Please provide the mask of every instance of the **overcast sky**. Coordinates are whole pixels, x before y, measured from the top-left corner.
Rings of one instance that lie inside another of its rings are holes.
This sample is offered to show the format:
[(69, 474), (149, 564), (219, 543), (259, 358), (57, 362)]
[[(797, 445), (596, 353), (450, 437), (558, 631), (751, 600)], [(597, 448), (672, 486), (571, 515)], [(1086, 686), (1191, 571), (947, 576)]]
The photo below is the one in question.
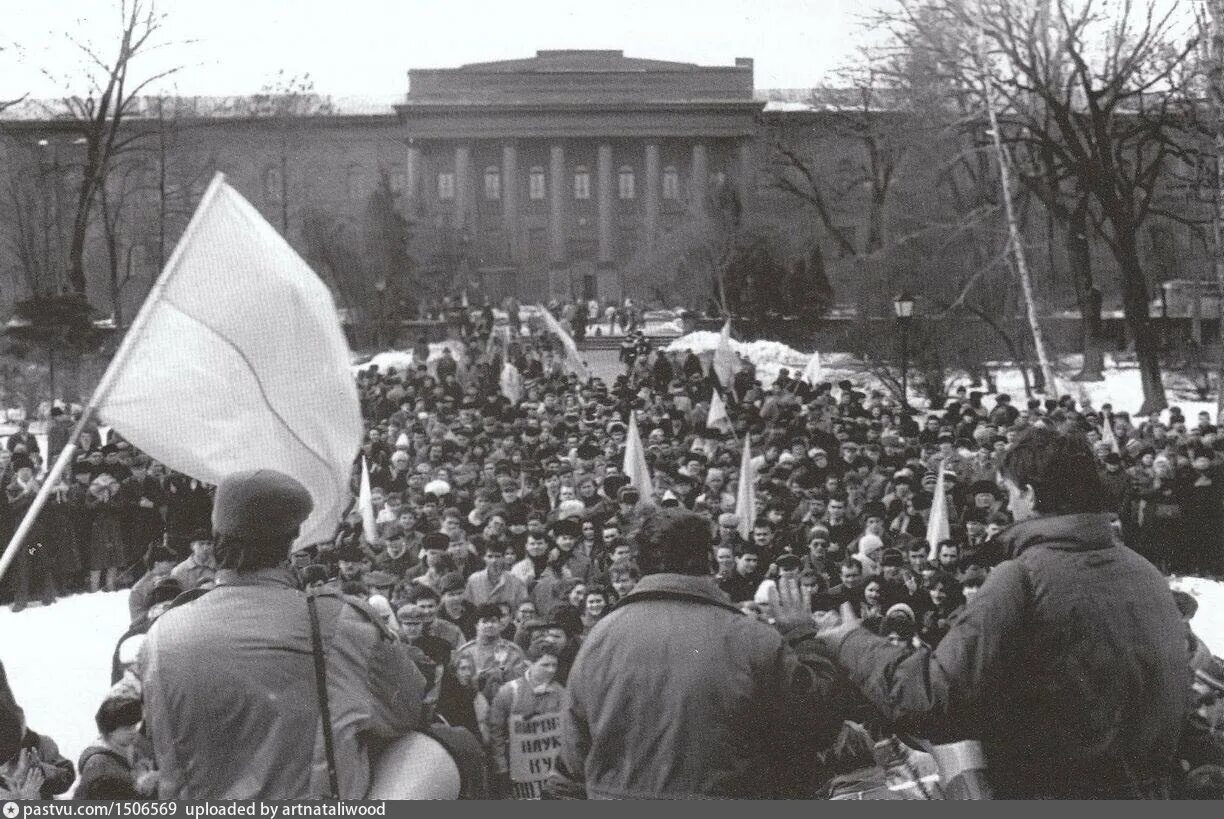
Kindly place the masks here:
[[(143, 67), (184, 64), (171, 89), (190, 94), (239, 94), (256, 92), (282, 68), (289, 74), (311, 73), (318, 91), (325, 94), (390, 96), (405, 92), (407, 68), (452, 67), (462, 63), (532, 56), (538, 48), (619, 48), (632, 56), (720, 65), (731, 65), (736, 57), (755, 57), (756, 87), (808, 87), (818, 84), (853, 55), (865, 15), (888, 0), (547, 0), (165, 0), (157, 6), (168, 15), (163, 40), (177, 44), (148, 59)], [(0, 100), (28, 93), (40, 97), (62, 94), (64, 86), (43, 76), (44, 68), (71, 79), (79, 74), (80, 58), (64, 35), (71, 31), (112, 52), (118, 25), (117, 0), (4, 0), (0, 44), (18, 44), (0, 55)]]

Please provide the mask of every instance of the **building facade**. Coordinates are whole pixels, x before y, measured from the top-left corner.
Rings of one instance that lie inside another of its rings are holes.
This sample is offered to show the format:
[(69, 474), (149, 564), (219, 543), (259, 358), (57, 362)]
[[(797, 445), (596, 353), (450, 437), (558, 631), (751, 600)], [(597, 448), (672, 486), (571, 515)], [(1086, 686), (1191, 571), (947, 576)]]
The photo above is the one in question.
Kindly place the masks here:
[(754, 99), (752, 59), (737, 59), (734, 66), (716, 67), (630, 58), (619, 51), (539, 51), (534, 58), (467, 65), (454, 69), (412, 69), (406, 102), (396, 107), (406, 142), (406, 190), (410, 213), (442, 230), (454, 230), (470, 256), (465, 260), (486, 294), (562, 298), (622, 298), (621, 272), (628, 259), (688, 215), (705, 208), (711, 194), (724, 184), (749, 189), (755, 168), (751, 149), (762, 104)]

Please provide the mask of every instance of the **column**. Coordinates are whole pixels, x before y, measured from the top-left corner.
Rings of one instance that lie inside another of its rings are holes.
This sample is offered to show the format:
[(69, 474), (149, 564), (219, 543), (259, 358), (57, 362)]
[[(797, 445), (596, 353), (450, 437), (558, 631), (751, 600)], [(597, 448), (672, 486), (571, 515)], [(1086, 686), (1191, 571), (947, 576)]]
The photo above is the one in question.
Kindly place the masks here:
[(753, 149), (751, 142), (743, 141), (737, 147), (737, 158), (738, 162), (737, 177), (741, 203), (745, 203), (755, 194), (755, 161)]
[(414, 213), (420, 200), (420, 187), (421, 151), (420, 147), (410, 142), (407, 146), (405, 172), (405, 194), (409, 214)]
[(455, 195), (454, 200), (454, 224), (456, 228), (471, 227), (468, 223), (468, 214), (470, 207), (470, 187), (469, 183), (470, 171), (470, 147), (465, 144), (455, 146), (454, 155)]
[(550, 264), (555, 267), (564, 266), (567, 260), (566, 238), (564, 229), (565, 175), (565, 161), (564, 148), (560, 145), (553, 145), (550, 149), (550, 162), (548, 186), (548, 192), (550, 203), (549, 232)]
[(515, 264), (520, 263), (519, 184), (517, 165), (517, 145), (511, 141), (503, 145), (502, 157), (501, 180), (502, 211), (504, 227), (508, 241), (508, 247), (511, 262)]
[(653, 248), (656, 239), (658, 227), (660, 184), (660, 165), (659, 148), (656, 143), (646, 143), (645, 151), (644, 220), (644, 244), (648, 249)]
[(610, 265), (613, 260), (613, 157), (611, 144), (600, 144), (597, 151), (598, 201), (598, 263), (602, 266)]
[(692, 146), (691, 155), (689, 189), (689, 209), (692, 214), (699, 214), (704, 212), (709, 175), (706, 147), (703, 143), (697, 142)]

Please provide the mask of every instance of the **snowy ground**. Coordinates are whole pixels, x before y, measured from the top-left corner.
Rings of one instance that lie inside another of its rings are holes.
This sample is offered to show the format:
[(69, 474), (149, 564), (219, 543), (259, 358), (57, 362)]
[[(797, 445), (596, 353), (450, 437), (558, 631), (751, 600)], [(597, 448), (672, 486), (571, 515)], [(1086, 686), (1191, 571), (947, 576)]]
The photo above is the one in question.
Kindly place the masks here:
[[(1081, 356), (1066, 356), (1056, 363), (1057, 395), (1069, 394), (1098, 408), (1104, 403), (1111, 403), (1115, 411), (1125, 411), (1135, 415), (1142, 405), (1142, 388), (1137, 366), (1106, 356), (1105, 378), (1102, 382), (1082, 383), (1069, 380), (1080, 368)], [(763, 384), (773, 384), (782, 368), (787, 368), (793, 377), (799, 376), (807, 366), (812, 356), (775, 341), (760, 340), (742, 343), (733, 339), (731, 343), (735, 353), (754, 365)], [(862, 362), (846, 353), (821, 354), (820, 380), (833, 382), (848, 379), (859, 385), (870, 385), (874, 379), (864, 368)], [(1187, 378), (1176, 373), (1166, 373), (1164, 378), (1169, 404), (1180, 408), (1185, 417), (1193, 421), (1198, 412), (1206, 411), (1215, 416), (1215, 401), (1202, 401), (1186, 390)], [(702, 356), (708, 363), (718, 345), (720, 333), (711, 331), (698, 331), (673, 340), (665, 349), (670, 351), (692, 350)], [(990, 362), (987, 366), (996, 379), (999, 392), (1011, 394), (1015, 399), (1024, 395), (1023, 378), (1018, 368), (1006, 362)], [(967, 375), (956, 380), (954, 385), (970, 385)], [(910, 395), (913, 406), (921, 406), (920, 396)]]
[[(95, 736), (93, 715), (109, 687), (111, 657), (116, 642), (128, 625), (127, 592), (78, 595), (58, 602), (50, 607), (34, 607), (14, 616), (7, 608), (0, 609), (0, 655), (18, 703), (22, 704), (31, 727), (54, 738), (64, 755), (75, 761)], [(1171, 584), (1196, 596), (1200, 606), (1192, 627), (1217, 655), (1224, 655), (1224, 583), (1196, 578), (1176, 578)]]

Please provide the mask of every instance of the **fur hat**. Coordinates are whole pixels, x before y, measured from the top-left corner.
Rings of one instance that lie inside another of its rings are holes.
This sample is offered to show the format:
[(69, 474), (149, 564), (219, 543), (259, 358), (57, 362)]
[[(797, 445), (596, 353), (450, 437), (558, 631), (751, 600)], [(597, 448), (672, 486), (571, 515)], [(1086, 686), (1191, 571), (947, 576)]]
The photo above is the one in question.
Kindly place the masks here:
[(309, 491), (294, 478), (269, 468), (237, 472), (223, 478), (217, 488), (212, 515), (213, 532), (224, 534), (233, 534), (253, 539), (295, 535), (314, 507)]

